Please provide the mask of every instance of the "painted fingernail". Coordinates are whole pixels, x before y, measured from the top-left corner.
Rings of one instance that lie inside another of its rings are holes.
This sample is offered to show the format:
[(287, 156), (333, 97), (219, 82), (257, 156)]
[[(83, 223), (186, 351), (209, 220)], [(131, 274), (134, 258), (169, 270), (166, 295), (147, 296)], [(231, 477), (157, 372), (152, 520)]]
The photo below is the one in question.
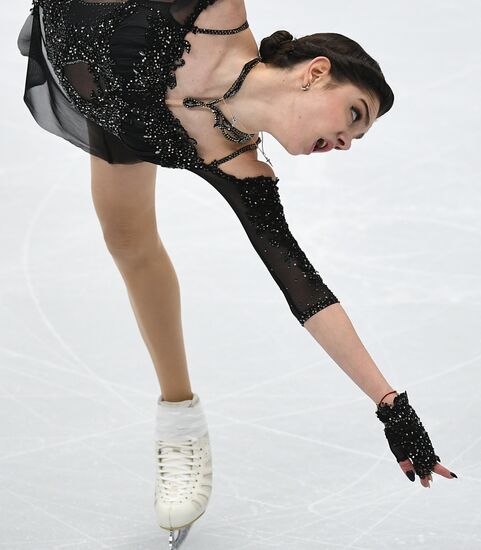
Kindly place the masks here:
[(450, 473), (451, 477), (457, 478), (458, 477), (455, 473), (451, 472)]
[(406, 475), (413, 483), (415, 480), (415, 475), (414, 471), (408, 471), (404, 473), (406, 474)]

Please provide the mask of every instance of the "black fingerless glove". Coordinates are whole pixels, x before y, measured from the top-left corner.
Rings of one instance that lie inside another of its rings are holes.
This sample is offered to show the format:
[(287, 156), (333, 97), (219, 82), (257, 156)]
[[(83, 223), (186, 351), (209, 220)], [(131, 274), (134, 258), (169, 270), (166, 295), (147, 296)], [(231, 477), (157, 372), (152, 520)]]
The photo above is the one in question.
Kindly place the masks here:
[(398, 463), (410, 458), (413, 464), (416, 473), (422, 478), (430, 474), (434, 466), (440, 459), (435, 453), (430, 438), (416, 413), (409, 403), (406, 391), (394, 397), (393, 406), (383, 403), (377, 406), (376, 415), (385, 425), (384, 432), (390, 447)]

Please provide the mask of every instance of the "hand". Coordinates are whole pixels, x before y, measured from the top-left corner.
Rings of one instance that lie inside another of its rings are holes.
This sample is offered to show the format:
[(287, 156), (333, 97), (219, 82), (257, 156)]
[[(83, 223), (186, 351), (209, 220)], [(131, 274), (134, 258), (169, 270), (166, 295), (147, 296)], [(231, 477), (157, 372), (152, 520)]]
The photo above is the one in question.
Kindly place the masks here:
[(383, 402), (377, 406), (376, 415), (385, 425), (384, 431), (390, 448), (402, 470), (411, 481), (415, 482), (415, 473), (419, 476), (422, 486), (429, 488), (432, 481), (431, 471), (450, 479), (457, 476), (441, 465), (439, 456), (435, 454), (430, 438), (416, 413), (409, 403), (407, 393), (403, 392), (395, 397), (391, 406)]

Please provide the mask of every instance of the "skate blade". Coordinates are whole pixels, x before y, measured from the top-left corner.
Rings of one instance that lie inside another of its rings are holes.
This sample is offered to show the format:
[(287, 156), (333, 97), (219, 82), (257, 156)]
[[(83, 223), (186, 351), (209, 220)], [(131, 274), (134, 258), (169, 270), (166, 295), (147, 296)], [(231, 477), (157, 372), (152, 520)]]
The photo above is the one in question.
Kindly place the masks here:
[(191, 522), (185, 525), (174, 528), (167, 528), (160, 526), (163, 529), (169, 531), (169, 550), (174, 550), (179, 548), (186, 538), (192, 526), (205, 512), (205, 510), (198, 517)]
[(169, 539), (169, 550), (174, 550), (180, 548), (180, 547), (186, 538), (191, 528), (191, 525), (175, 530), (170, 530)]

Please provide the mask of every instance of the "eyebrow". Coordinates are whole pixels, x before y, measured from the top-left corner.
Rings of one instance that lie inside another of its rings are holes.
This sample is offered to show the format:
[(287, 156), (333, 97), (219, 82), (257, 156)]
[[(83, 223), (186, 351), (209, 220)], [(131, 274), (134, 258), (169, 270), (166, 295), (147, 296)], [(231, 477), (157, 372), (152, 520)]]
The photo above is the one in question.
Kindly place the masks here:
[[(366, 112), (365, 114), (367, 121), (367, 126), (371, 125), (370, 124), (370, 118), (369, 109), (367, 104), (365, 100), (361, 98), (361, 100), (365, 107)], [(364, 138), (365, 133), (363, 133), (358, 136), (355, 137), (355, 139), (361, 139), (363, 136)]]

